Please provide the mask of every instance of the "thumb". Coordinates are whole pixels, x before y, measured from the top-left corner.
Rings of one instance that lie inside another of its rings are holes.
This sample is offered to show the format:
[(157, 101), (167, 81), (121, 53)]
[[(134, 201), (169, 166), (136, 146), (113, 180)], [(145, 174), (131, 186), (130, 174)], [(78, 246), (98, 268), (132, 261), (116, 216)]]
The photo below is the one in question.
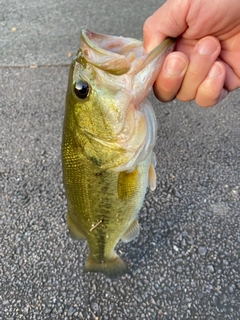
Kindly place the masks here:
[(145, 22), (143, 28), (143, 45), (147, 52), (152, 50), (168, 36), (176, 37), (183, 33), (187, 28), (186, 18), (189, 8), (190, 0), (168, 0), (155, 12)]

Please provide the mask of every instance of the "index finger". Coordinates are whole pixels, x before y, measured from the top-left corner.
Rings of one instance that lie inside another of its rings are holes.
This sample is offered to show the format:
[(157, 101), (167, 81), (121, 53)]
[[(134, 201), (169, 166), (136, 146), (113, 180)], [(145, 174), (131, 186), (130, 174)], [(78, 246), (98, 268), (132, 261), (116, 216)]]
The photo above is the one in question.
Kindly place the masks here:
[(143, 28), (143, 45), (147, 52), (152, 50), (168, 36), (176, 37), (183, 33), (186, 29), (187, 25), (185, 20), (189, 5), (187, 0), (184, 1), (168, 0), (155, 12), (145, 22)]

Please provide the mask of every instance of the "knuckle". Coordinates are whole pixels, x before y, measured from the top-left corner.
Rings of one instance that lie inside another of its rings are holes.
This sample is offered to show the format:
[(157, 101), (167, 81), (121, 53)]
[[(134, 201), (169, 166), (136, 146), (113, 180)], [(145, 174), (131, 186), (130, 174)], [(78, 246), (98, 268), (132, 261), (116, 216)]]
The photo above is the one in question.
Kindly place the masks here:
[(151, 19), (152, 21), (151, 16), (147, 18), (143, 25), (143, 33), (145, 34), (149, 34), (151, 31), (151, 24), (152, 26)]

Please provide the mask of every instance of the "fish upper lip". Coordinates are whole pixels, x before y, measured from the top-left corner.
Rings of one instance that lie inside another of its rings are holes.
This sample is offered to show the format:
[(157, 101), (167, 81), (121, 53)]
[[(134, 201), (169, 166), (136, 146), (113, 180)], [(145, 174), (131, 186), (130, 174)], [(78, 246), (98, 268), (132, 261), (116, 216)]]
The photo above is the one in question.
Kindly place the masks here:
[[(141, 51), (141, 54), (136, 55), (139, 57), (143, 55), (143, 43), (142, 41), (131, 38), (126, 38), (119, 36), (119, 37), (100, 34), (91, 31), (87, 29), (82, 29), (81, 33), (81, 37), (84, 42), (91, 48), (99, 51), (103, 53), (104, 54), (109, 54), (109, 53), (120, 56), (125, 56), (126, 58), (129, 53), (135, 52), (134, 48), (135, 49)], [(105, 41), (105, 46), (103, 40), (102, 43), (96, 43), (92, 40), (95, 35), (95, 38), (106, 38), (111, 39), (111, 42), (109, 42)], [(118, 44), (121, 40), (123, 42), (117, 45)], [(113, 50), (110, 49), (113, 48)]]

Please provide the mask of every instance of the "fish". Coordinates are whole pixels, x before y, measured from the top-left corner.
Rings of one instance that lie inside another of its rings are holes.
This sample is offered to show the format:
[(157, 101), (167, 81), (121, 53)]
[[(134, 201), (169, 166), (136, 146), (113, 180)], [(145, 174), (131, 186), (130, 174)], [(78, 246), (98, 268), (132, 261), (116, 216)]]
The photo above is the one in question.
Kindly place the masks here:
[(63, 181), (67, 202), (67, 212), (66, 219), (69, 232), (74, 239), (87, 239), (89, 254), (86, 260), (84, 270), (88, 272), (100, 272), (111, 278), (115, 278), (129, 272), (129, 268), (116, 252), (115, 248), (119, 241), (128, 242), (139, 236), (140, 228), (137, 215), (142, 207), (148, 185), (152, 191), (156, 186), (156, 175), (155, 171), (156, 159), (153, 149), (157, 138), (157, 120), (153, 109), (147, 98), (152, 88), (154, 82), (165, 58), (174, 49), (174, 39), (168, 38), (149, 53), (145, 53), (142, 41), (131, 38), (99, 34), (87, 29), (82, 29), (80, 35), (80, 47), (70, 66), (62, 140), (62, 161)]

